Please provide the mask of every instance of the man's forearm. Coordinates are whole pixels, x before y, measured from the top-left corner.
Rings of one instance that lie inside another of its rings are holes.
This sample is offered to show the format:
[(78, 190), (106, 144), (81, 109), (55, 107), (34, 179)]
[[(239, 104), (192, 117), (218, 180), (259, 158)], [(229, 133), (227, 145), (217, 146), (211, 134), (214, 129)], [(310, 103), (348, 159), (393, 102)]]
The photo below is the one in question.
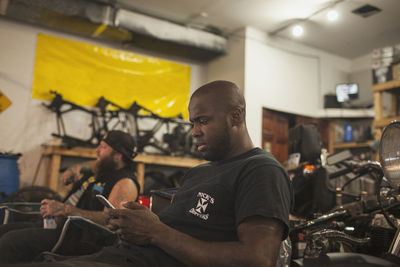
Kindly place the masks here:
[(78, 208), (67, 204), (65, 208), (66, 217), (67, 216), (80, 216), (90, 220), (98, 224), (105, 226), (106, 224), (106, 219), (105, 215), (103, 211), (92, 211), (80, 209)]
[(164, 225), (160, 232), (157, 231), (157, 236), (152, 240), (152, 244), (159, 247), (169, 254), (185, 264), (191, 266), (275, 266), (279, 250), (279, 245), (275, 242), (266, 242), (257, 246), (247, 245), (241, 241), (233, 242), (207, 242), (196, 239), (188, 235), (184, 234)]

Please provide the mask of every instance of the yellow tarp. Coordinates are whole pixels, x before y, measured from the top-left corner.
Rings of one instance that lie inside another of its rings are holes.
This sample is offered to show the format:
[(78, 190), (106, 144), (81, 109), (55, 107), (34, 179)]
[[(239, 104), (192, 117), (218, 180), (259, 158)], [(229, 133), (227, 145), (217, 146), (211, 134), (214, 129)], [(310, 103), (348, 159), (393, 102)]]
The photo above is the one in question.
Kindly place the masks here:
[(188, 118), (187, 106), (189, 98), (190, 84), (190, 67), (168, 61), (124, 51), (101, 47), (51, 36), (39, 34), (37, 40), (37, 44), (33, 82), (32, 97), (45, 100), (51, 100), (54, 96), (48, 92), (51, 90), (56, 91), (62, 95), (64, 99), (82, 106), (94, 106), (101, 96), (125, 108), (129, 108), (134, 101), (140, 105), (162, 116), (171, 117), (181, 113), (184, 118)]

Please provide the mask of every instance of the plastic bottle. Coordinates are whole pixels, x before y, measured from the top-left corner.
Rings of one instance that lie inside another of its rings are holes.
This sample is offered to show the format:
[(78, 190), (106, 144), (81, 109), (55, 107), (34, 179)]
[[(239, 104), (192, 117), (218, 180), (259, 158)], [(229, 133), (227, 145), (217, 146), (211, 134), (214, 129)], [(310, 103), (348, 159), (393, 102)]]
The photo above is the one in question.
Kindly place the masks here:
[(353, 140), (353, 133), (352, 128), (350, 124), (345, 124), (344, 127), (344, 142), (352, 142)]
[(47, 217), (42, 220), (44, 220), (43, 223), (43, 228), (46, 229), (55, 229), (57, 226), (55, 219), (53, 216), (47, 216)]

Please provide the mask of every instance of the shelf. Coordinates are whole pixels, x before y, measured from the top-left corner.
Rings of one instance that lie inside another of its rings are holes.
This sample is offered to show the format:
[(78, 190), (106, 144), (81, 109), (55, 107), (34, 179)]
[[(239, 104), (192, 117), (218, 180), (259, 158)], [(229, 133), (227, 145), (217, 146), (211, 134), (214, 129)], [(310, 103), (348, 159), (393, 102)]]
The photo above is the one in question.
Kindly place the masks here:
[(382, 128), (386, 126), (391, 122), (396, 120), (399, 121), (400, 121), (400, 117), (398, 116), (394, 117), (389, 117), (378, 120), (374, 120), (373, 125), (376, 128)]
[[(47, 146), (42, 155), (50, 158), (50, 162), (47, 173), (46, 182), (46, 186), (53, 190), (58, 191), (58, 184), (59, 170), (62, 156), (66, 156), (82, 158), (95, 159), (97, 156), (95, 148), (75, 147), (70, 149), (58, 146)], [(145, 165), (148, 164), (168, 166), (189, 168), (208, 162), (200, 159), (157, 155), (139, 154), (133, 160), (137, 163), (136, 170), (137, 180), (141, 187), (141, 194), (143, 190), (145, 172)]]
[(391, 81), (379, 84), (376, 84), (372, 86), (372, 91), (374, 92), (378, 92), (382, 91), (389, 90), (397, 88), (400, 88), (400, 80), (393, 80)]
[[(199, 159), (192, 158), (176, 157), (160, 155), (138, 154), (133, 161), (148, 164), (161, 165), (181, 167), (193, 167), (200, 164), (205, 163), (206, 161)], [(76, 147), (69, 149), (57, 146), (48, 146), (43, 153), (45, 156), (52, 155), (56, 155), (76, 157), (89, 158), (93, 158), (93, 159), (97, 157), (96, 152), (94, 148)]]
[(319, 113), (319, 117), (322, 118), (372, 118), (376, 115), (373, 108), (369, 109), (356, 109), (336, 108), (332, 108), (328, 109), (322, 109)]
[[(400, 92), (400, 80), (393, 80), (388, 82), (380, 84), (373, 85), (372, 89), (374, 97), (374, 103), (375, 115), (373, 125), (375, 129), (375, 138), (380, 139), (382, 132), (383, 128), (388, 125), (391, 121), (400, 120), (398, 112), (398, 99)], [(391, 100), (390, 109), (390, 113), (386, 116), (384, 113), (383, 93), (389, 93)]]
[(352, 142), (336, 143), (334, 144), (334, 148), (337, 149), (344, 149), (359, 148), (368, 147), (372, 145), (374, 141), (372, 139), (371, 141), (361, 142)]

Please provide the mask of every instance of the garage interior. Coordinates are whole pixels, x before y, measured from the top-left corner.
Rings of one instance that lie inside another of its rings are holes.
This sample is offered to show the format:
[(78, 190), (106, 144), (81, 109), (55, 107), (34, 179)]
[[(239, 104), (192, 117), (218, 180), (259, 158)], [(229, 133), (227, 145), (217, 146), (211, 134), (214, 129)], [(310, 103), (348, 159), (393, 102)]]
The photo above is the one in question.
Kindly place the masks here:
[[(0, 204), (9, 201), (13, 193), (28, 187), (47, 187), (64, 198), (73, 185), (64, 186), (59, 177), (72, 165), (96, 158), (96, 149), (107, 130), (118, 129), (129, 133), (137, 140), (136, 176), (141, 188), (139, 193), (145, 203), (154, 191), (180, 187), (183, 176), (188, 169), (206, 162), (196, 150), (192, 141), (187, 107), (191, 94), (203, 84), (217, 80), (233, 81), (241, 89), (247, 102), (246, 113), (247, 127), (254, 145), (272, 154), (284, 167), (292, 179), (299, 175), (305, 177), (316, 175), (315, 168), (325, 164), (330, 155), (344, 153), (344, 159), (356, 162), (379, 161), (379, 142), (386, 126), (399, 119), (400, 57), (400, 0), (303, 0), (299, 1), (259, 0), (238, 1), (228, 0), (207, 1), (113, 0), (0, 0), (0, 161), (5, 162), (0, 172)], [(340, 206), (337, 189), (347, 188), (354, 195), (345, 203), (359, 202), (368, 194), (375, 194), (375, 182), (368, 178), (362, 178), (347, 186), (356, 175), (329, 180), (336, 197), (335, 207)], [(321, 140), (318, 158), (310, 160), (298, 159), (301, 147), (294, 147), (295, 129), (300, 125), (314, 125), (318, 133), (309, 138)], [(311, 214), (299, 209), (296, 217), (316, 218), (336, 209), (331, 207)], [(396, 233), (384, 223), (380, 229), (390, 241)], [(303, 255), (305, 242), (297, 240), (293, 255)], [(326, 168), (333, 173), (345, 165)], [(379, 256), (372, 252), (375, 248), (368, 247), (369, 254)], [(308, 194), (294, 188), (295, 194)], [(389, 250), (386, 240), (382, 247)]]

